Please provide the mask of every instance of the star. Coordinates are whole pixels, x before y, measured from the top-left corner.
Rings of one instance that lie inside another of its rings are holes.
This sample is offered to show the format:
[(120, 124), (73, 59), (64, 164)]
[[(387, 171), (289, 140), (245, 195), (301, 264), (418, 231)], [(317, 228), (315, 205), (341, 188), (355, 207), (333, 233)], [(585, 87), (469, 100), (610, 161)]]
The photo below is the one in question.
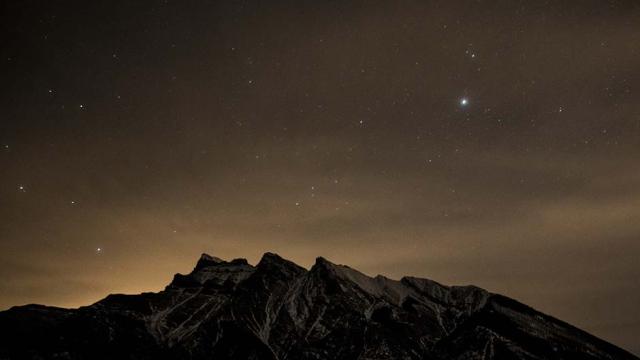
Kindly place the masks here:
[(468, 105), (469, 101), (467, 98), (461, 98), (459, 102), (460, 105), (463, 106), (463, 107)]
[(19, 185), (18, 187), (19, 191), (24, 192), (26, 192), (26, 187), (23, 185)]

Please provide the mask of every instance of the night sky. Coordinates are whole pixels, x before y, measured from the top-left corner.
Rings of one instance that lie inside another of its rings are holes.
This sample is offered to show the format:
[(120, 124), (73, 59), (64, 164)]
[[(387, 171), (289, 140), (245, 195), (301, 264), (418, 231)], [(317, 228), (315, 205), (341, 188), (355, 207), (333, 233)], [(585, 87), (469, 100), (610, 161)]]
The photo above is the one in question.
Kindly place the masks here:
[(488, 1), (308, 1), (13, 1), (2, 2), (0, 64), (0, 309), (29, 302), (71, 307), (89, 304), (109, 294), (162, 290), (176, 272), (189, 272), (202, 251), (227, 259), (243, 257), (255, 264), (263, 252), (272, 251), (307, 267), (320, 255), (371, 274), (422, 276), (448, 284), (474, 284), (512, 297), (640, 354), (640, 23), (640, 2), (619, 0), (531, 1), (506, 0)]

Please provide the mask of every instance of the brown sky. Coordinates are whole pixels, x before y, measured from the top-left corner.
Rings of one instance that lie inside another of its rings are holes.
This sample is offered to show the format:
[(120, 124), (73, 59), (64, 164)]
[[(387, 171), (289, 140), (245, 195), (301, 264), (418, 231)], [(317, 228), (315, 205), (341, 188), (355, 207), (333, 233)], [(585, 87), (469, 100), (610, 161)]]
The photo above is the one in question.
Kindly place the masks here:
[(2, 5), (0, 156), (0, 308), (29, 303), (79, 307), (116, 292), (135, 293), (162, 289), (176, 272), (189, 272), (201, 251), (229, 259), (242, 256), (255, 263), (264, 251), (273, 251), (306, 267), (319, 255), (372, 274), (424, 276), (448, 284), (473, 284), (510, 296), (640, 354), (640, 112), (640, 8), (636, 1), (246, 1), (116, 1), (39, 3), (16, 1)]

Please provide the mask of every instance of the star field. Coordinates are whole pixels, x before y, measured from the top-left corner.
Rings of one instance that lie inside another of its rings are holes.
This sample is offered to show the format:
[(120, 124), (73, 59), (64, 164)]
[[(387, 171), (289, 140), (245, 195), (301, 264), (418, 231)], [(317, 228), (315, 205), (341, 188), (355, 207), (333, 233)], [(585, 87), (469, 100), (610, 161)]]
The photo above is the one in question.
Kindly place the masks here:
[(420, 276), (451, 284), (473, 284), (511, 296), (640, 354), (639, 286), (640, 221), (640, 6), (634, 1), (290, 1), (196, 1), (188, 3), (168, 0), (102, 3), (48, 2), (43, 4), (14, 2), (2, 5), (2, 91), (0, 141), (0, 308), (31, 302), (76, 307), (93, 302), (110, 293), (156, 291), (168, 283), (174, 272), (187, 272), (202, 251), (224, 258), (245, 257), (254, 262), (267, 250), (309, 266), (318, 255), (377, 274)]

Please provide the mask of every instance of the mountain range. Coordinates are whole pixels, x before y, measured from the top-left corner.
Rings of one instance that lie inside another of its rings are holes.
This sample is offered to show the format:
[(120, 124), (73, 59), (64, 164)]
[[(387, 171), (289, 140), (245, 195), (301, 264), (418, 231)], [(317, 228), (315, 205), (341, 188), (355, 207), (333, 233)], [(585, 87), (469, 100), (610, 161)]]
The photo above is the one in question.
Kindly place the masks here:
[(588, 333), (510, 298), (472, 286), (446, 286), (427, 279), (410, 277), (394, 280), (382, 276), (370, 277), (347, 266), (335, 264), (319, 256), (309, 271), (273, 253), (266, 253), (255, 267), (242, 258), (226, 261), (206, 254), (202, 255), (192, 272), (186, 275), (176, 274), (164, 291), (134, 295), (114, 294), (86, 307), (67, 309), (38, 305), (19, 306), (0, 313), (0, 359), (127, 359), (298, 360), (467, 359), (586, 359), (639, 359), (633, 355)]

